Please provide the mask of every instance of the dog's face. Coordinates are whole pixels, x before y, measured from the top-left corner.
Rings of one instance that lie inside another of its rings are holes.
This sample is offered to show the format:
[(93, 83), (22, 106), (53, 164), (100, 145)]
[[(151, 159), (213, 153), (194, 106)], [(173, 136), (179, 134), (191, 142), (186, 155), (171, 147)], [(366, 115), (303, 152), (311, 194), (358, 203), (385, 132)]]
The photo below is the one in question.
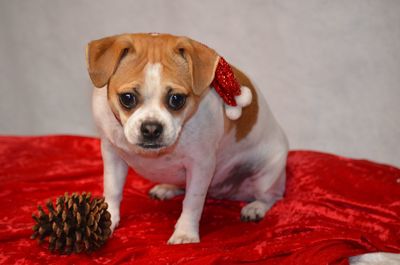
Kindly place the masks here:
[(202, 96), (212, 81), (218, 59), (218, 55), (208, 47), (187, 38), (169, 35), (143, 34), (124, 34), (94, 41), (88, 44), (87, 54), (88, 68), (91, 79), (96, 87), (108, 86), (108, 100), (111, 109), (123, 127), (125, 137), (135, 148), (138, 153), (149, 154), (158, 153), (171, 147), (175, 144), (185, 123), (196, 111)]

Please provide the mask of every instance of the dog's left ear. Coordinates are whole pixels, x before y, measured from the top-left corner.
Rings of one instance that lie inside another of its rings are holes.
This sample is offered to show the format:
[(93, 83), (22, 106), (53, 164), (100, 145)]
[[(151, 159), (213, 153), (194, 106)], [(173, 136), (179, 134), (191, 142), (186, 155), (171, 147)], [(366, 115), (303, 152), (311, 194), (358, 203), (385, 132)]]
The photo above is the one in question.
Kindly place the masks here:
[(218, 63), (219, 57), (217, 53), (212, 49), (196, 41), (187, 38), (183, 38), (178, 41), (176, 48), (176, 52), (185, 59), (188, 63), (190, 73), (192, 77), (192, 89), (195, 95), (201, 95), (210, 85), (213, 80), (215, 75), (215, 71)]
[(114, 36), (92, 41), (87, 45), (86, 52), (86, 58), (88, 70), (91, 79), (93, 83), (96, 87), (100, 88), (107, 84), (112, 75), (114, 74), (122, 58), (131, 50), (133, 50), (133, 43), (131, 37), (127, 34), (121, 35)]

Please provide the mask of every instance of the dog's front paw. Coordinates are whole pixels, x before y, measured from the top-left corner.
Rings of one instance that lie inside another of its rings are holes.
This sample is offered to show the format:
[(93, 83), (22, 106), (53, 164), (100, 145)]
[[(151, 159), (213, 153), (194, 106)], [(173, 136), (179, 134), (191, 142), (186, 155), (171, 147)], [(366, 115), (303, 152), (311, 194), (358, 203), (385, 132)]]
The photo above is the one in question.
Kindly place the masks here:
[(246, 222), (250, 221), (254, 221), (257, 222), (263, 219), (265, 215), (266, 211), (271, 207), (269, 205), (263, 202), (259, 201), (254, 201), (244, 206), (241, 211), (241, 220)]
[(172, 245), (175, 244), (183, 244), (194, 243), (198, 243), (200, 242), (199, 235), (198, 233), (190, 233), (182, 231), (176, 230), (175, 231), (168, 241), (168, 244)]
[(120, 219), (119, 217), (117, 218), (115, 217), (111, 219), (111, 223), (112, 222), (110, 227), (111, 231), (112, 234), (117, 226), (118, 227)]
[(111, 233), (113, 233), (116, 227), (119, 225), (120, 217), (119, 209), (114, 208), (116, 207), (111, 207), (109, 206), (107, 210), (111, 215), (111, 223), (110, 230), (111, 228)]
[(172, 198), (182, 194), (184, 194), (184, 189), (178, 187), (174, 185), (166, 184), (161, 184), (154, 186), (149, 192), (149, 196), (154, 199), (163, 200), (172, 199)]

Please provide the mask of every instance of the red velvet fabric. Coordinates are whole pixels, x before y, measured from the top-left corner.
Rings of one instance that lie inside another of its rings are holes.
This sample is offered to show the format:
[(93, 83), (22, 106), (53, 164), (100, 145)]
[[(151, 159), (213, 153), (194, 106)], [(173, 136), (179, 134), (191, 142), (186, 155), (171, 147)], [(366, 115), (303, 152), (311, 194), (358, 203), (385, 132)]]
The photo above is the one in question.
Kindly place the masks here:
[(240, 221), (240, 210), (244, 203), (211, 199), (207, 200), (200, 227), (201, 244), (194, 244), (169, 246), (166, 242), (180, 213), (182, 197), (167, 201), (157, 201), (149, 199), (147, 192), (153, 184), (130, 171), (125, 187), (119, 227), (103, 248), (92, 254), (75, 254), (68, 256), (52, 254), (44, 246), (29, 238), (33, 221), (30, 216), (38, 204), (43, 205), (48, 198), (54, 198), (66, 192), (78, 192), (89, 191), (96, 195), (102, 195), (102, 163), (98, 139), (69, 136), (50, 136), (46, 137), (0, 137), (0, 264), (79, 264), (116, 264), (125, 263), (146, 264), (231, 264), (240, 263), (269, 264), (348, 264), (347, 257), (377, 251), (400, 252), (400, 170), (390, 166), (382, 165), (363, 160), (354, 160), (322, 153), (306, 151), (292, 151), (289, 156), (287, 170), (288, 175), (286, 196), (270, 210), (264, 220), (259, 223), (244, 223)]

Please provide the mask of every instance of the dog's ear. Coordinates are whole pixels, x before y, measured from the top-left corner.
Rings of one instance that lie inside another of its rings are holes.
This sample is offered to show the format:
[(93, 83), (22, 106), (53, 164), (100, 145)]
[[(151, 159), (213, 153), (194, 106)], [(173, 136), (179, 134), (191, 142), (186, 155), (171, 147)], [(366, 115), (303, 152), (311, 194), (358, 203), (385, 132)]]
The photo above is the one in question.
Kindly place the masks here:
[(133, 43), (131, 38), (127, 35), (118, 35), (116, 36), (108, 37), (101, 39), (92, 41), (87, 45), (86, 52), (86, 58), (88, 71), (91, 79), (94, 85), (99, 88), (102, 87), (108, 83), (110, 78), (115, 72), (122, 58), (131, 50), (133, 50)]
[(218, 54), (212, 49), (200, 43), (190, 39), (186, 38), (181, 38), (178, 42), (176, 48), (176, 52), (186, 60), (188, 64), (190, 73), (192, 78), (192, 89), (195, 95), (201, 95), (209, 86), (213, 80), (215, 75), (215, 72), (219, 58)]

